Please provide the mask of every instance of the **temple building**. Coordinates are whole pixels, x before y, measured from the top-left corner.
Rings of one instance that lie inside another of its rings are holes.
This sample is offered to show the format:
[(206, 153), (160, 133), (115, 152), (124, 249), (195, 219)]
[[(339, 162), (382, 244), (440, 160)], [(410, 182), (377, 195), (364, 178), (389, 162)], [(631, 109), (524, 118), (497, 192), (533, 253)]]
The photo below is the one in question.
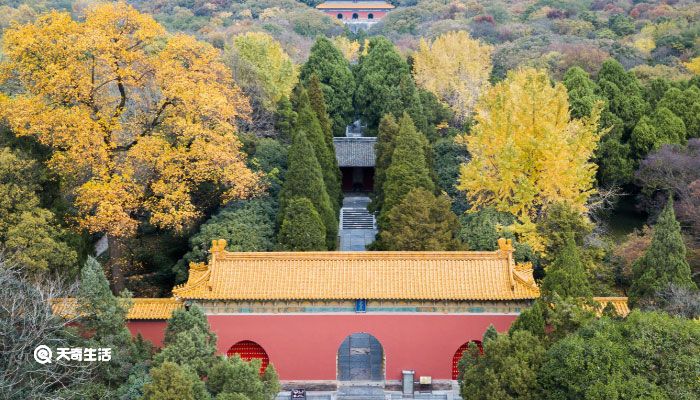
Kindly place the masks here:
[(341, 171), (342, 179), (341, 184), (343, 192), (370, 192), (374, 190), (375, 152), (376, 137), (334, 137), (333, 142), (335, 148), (336, 158)]
[[(514, 263), (512, 244), (500, 238), (497, 251), (453, 252), (227, 252), (225, 240), (213, 240), (208, 263), (191, 263), (187, 282), (174, 288), (171, 299), (134, 299), (126, 322), (133, 335), (139, 334), (161, 346), (167, 321), (174, 310), (195, 305), (202, 307), (217, 338), (217, 349), (220, 354), (239, 355), (244, 359), (261, 359), (263, 368), (273, 363), (285, 388), (303, 386), (333, 390), (348, 381), (373, 381), (385, 388), (399, 388), (403, 370), (414, 370), (416, 377), (430, 377), (434, 389), (451, 389), (457, 376), (457, 364), (463, 352), (472, 341), (478, 345), (488, 326), (493, 324), (499, 332), (505, 332), (520, 313), (539, 297), (540, 291), (533, 278), (531, 265)], [(626, 298), (596, 298), (602, 306), (611, 302), (621, 316), (628, 313)], [(73, 298), (54, 302), (54, 312), (68, 316), (75, 307)]]
[(365, 1), (351, 0), (338, 0), (334, 1), (327, 1), (316, 6), (317, 9), (334, 18), (350, 26), (353, 31), (357, 30), (352, 28), (362, 28), (366, 29), (383, 18), (388, 12), (395, 8), (392, 4), (384, 1), (377, 1), (369, 0)]

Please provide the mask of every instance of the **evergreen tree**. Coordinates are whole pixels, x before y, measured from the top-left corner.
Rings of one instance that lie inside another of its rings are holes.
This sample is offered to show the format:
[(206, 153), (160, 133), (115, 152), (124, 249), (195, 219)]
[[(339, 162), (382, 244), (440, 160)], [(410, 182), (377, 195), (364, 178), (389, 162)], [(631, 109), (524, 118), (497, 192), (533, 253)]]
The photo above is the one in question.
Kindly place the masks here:
[(295, 93), (294, 103), (297, 114), (297, 123), (294, 130), (300, 130), (305, 132), (308, 139), (312, 146), (321, 169), (325, 186), (334, 211), (337, 214), (342, 203), (342, 193), (340, 183), (340, 173), (333, 148), (329, 146), (321, 126), (311, 105), (307, 91), (302, 87), (298, 87)]
[(293, 128), (296, 124), (297, 115), (293, 108), (290, 98), (284, 97), (277, 103), (277, 110), (275, 116), (275, 127), (285, 141), (291, 141)]
[(311, 107), (315, 113), (324, 134), (324, 138), (329, 149), (333, 150), (333, 141), (332, 122), (328, 114), (325, 98), (318, 75), (316, 73), (312, 73), (311, 77), (310, 77), (306, 86), (307, 91)]
[(343, 136), (347, 125), (351, 122), (354, 112), (353, 103), (353, 97), (355, 90), (355, 81), (347, 60), (328, 38), (320, 36), (312, 47), (307, 61), (301, 69), (300, 78), (307, 85), (312, 75), (316, 74), (321, 84), (328, 109), (328, 113), (332, 122), (334, 136)]
[(206, 390), (204, 383), (200, 380), (196, 373), (186, 366), (182, 366), (172, 362), (164, 362), (163, 364), (151, 370), (152, 381), (144, 386), (144, 391), (143, 400), (209, 400), (210, 397)]
[(294, 197), (306, 197), (311, 201), (320, 216), (326, 231), (326, 245), (329, 250), (335, 248), (338, 225), (337, 216), (334, 211), (324, 183), (322, 171), (311, 144), (307, 138), (306, 132), (298, 129), (294, 134), (288, 157), (288, 169), (280, 196), (278, 220), (280, 224), (286, 212), (286, 208)]
[[(608, 59), (602, 64), (601, 69), (598, 74), (598, 94), (607, 99), (607, 105), (609, 110), (616, 116), (622, 120), (626, 135), (630, 132), (640, 117), (646, 113), (648, 109), (648, 105), (642, 96), (642, 89), (634, 75), (625, 71), (623, 66), (614, 59)], [(604, 124), (603, 127), (609, 127)]]
[(98, 363), (93, 384), (102, 387), (94, 389), (106, 396), (121, 384), (126, 381), (130, 370), (134, 365), (144, 360), (138, 352), (132, 340), (132, 336), (126, 325), (126, 315), (131, 306), (130, 295), (127, 291), (121, 298), (113, 295), (101, 266), (95, 258), (89, 257), (81, 271), (80, 280), (80, 285), (77, 296), (77, 310), (80, 316), (80, 329), (90, 335), (90, 347), (99, 348), (112, 348), (111, 362)]
[(205, 376), (207, 372), (216, 359), (216, 336), (210, 329), (206, 316), (201, 308), (195, 305), (188, 309), (176, 310), (168, 321), (165, 333), (164, 343), (165, 347), (154, 357), (154, 365), (160, 365), (166, 362), (173, 362), (183, 366), (188, 366), (200, 376)]
[(537, 375), (544, 360), (545, 350), (539, 339), (526, 331), (517, 331), (509, 335), (498, 335), (497, 338), (483, 342), (483, 356), (474, 356), (465, 352), (462, 365), (462, 378), (460, 382), (460, 391), (462, 398), (481, 400), (537, 400), (542, 399), (542, 392), (537, 379)]
[[(237, 356), (227, 358), (220, 358), (212, 368), (208, 378), (207, 386), (211, 394), (215, 396), (217, 400), (221, 398), (230, 398), (222, 396), (244, 396), (240, 399), (261, 400), (274, 400), (279, 392), (279, 382), (273, 366), (269, 365), (261, 376), (260, 372), (261, 368), (260, 360), (254, 359), (249, 362), (242, 360)], [(235, 399), (239, 397), (229, 397)]]
[(546, 270), (546, 274), (542, 284), (543, 295), (550, 296), (555, 293), (563, 297), (590, 297), (592, 293), (586, 270), (581, 258), (581, 255), (573, 237), (569, 235), (566, 240), (564, 245)]
[[(326, 181), (327, 189), (331, 185), (337, 185), (337, 200), (338, 208), (342, 205), (343, 197), (342, 191), (340, 185), (341, 175), (336, 156), (333, 140), (332, 123), (327, 112), (325, 97), (318, 76), (314, 73), (309, 80), (308, 87), (308, 95), (311, 107), (314, 111), (316, 115), (323, 132), (326, 146), (327, 146), (330, 159), (329, 162), (329, 173), (334, 172), (336, 176), (335, 179), (330, 178)], [(335, 200), (330, 189), (329, 194), (333, 202)]]
[(290, 251), (318, 251), (327, 249), (325, 234), (325, 228), (320, 216), (309, 199), (302, 197), (291, 199), (285, 211), (279, 234), (279, 243), (282, 249)]
[(382, 188), (384, 196), (384, 201), (380, 213), (380, 225), (384, 225), (392, 208), (400, 203), (405, 196), (414, 188), (423, 188), (430, 192), (435, 190), (434, 184), (430, 177), (430, 173), (424, 150), (427, 141), (423, 135), (416, 130), (412, 120), (408, 115), (404, 114), (399, 121), (399, 129), (396, 139), (390, 165), (386, 170), (386, 177)]
[(691, 278), (691, 271), (686, 258), (686, 248), (681, 233), (680, 226), (675, 217), (672, 198), (669, 196), (669, 201), (660, 214), (656, 223), (651, 243), (643, 256), (633, 264), (633, 280), (629, 292), (629, 297), (631, 305), (653, 305), (657, 293), (665, 289), (671, 284), (685, 288), (698, 289)]
[(377, 137), (377, 141), (375, 145), (375, 158), (374, 195), (372, 201), (368, 207), (370, 211), (375, 212), (382, 208), (384, 196), (383, 187), (386, 175), (386, 171), (390, 164), (395, 146), (395, 141), (399, 131), (399, 127), (395, 117), (391, 114), (387, 114), (381, 119), (378, 130)]
[(685, 142), (686, 136), (686, 130), (682, 119), (665, 107), (659, 107), (651, 117), (646, 116), (642, 116), (633, 131), (630, 140), (636, 156), (638, 159), (642, 159), (650, 152), (659, 148), (665, 144), (681, 144)]
[(608, 133), (603, 136), (598, 147), (595, 152), (596, 163), (598, 164), (597, 178), (601, 185), (607, 187), (619, 185), (624, 185), (632, 181), (634, 170), (634, 162), (632, 158), (630, 146), (627, 142), (623, 140), (624, 130), (624, 125), (623, 121), (606, 109), (601, 115), (600, 125), (608, 129)]
[(357, 90), (355, 96), (356, 109), (360, 110), (363, 121), (367, 124), (369, 132), (376, 134), (380, 119), (387, 114), (392, 114), (397, 118), (405, 112), (411, 116), (419, 130), (425, 132), (427, 128), (427, 121), (423, 113), (420, 98), (407, 63), (396, 50), (393, 44), (385, 38), (381, 37), (371, 39), (368, 53), (361, 58), (357, 71)]
[(596, 88), (596, 84), (589, 77), (588, 73), (579, 67), (572, 67), (565, 73), (563, 82), (567, 89), (569, 100), (570, 110), (572, 118), (581, 118), (590, 116), (594, 106), (599, 99), (595, 94)]
[(420, 187), (415, 187), (405, 196), (402, 201), (388, 212), (386, 225), (379, 235), (380, 242), (379, 246), (385, 250), (400, 251), (447, 251), (460, 249), (460, 244), (457, 235), (459, 228), (458, 220), (451, 209), (451, 204), (448, 197), (443, 195), (437, 197), (430, 192)]
[(657, 107), (663, 107), (671, 111), (675, 115), (681, 118), (687, 131), (688, 138), (695, 137), (699, 137), (700, 133), (697, 128), (700, 128), (700, 114), (697, 112), (700, 111), (700, 89), (694, 85), (682, 91), (677, 88), (670, 88), (659, 102)]
[(498, 332), (492, 323), (491, 323), (485, 332), (482, 339), (482, 343), (484, 343), (490, 340), (495, 340), (498, 336)]

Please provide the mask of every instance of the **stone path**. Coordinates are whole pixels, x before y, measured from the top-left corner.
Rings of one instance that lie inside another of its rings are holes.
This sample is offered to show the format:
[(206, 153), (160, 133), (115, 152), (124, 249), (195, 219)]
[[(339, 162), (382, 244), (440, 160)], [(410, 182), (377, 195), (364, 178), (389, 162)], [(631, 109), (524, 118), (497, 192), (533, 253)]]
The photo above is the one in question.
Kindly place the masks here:
[(341, 210), (339, 235), (340, 237), (340, 251), (365, 251), (367, 245), (373, 242), (377, 233), (375, 217), (367, 211), (367, 206), (370, 201), (369, 197), (362, 195), (347, 194), (343, 201), (343, 206)]

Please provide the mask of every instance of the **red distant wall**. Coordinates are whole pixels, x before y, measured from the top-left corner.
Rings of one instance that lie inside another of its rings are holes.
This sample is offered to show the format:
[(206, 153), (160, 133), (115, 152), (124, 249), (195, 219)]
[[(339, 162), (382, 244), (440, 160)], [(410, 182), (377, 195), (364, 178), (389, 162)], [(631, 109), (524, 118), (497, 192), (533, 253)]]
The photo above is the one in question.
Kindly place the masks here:
[(165, 331), (167, 324), (167, 320), (131, 320), (127, 322), (127, 326), (133, 336), (135, 337), (140, 333), (143, 337), (151, 342), (158, 347), (162, 347)]
[(472, 340), (480, 340), (490, 323), (499, 331), (506, 331), (517, 315), (501, 314), (473, 314), (467, 315), (445, 314), (352, 314), (346, 315), (334, 314), (306, 315), (272, 314), (268, 315), (208, 315), (211, 327), (218, 337), (218, 352), (224, 355), (234, 343), (244, 340), (254, 341), (263, 347), (282, 380), (335, 380), (337, 351), (343, 340), (352, 333), (371, 333), (382, 344), (386, 362), (386, 380), (401, 380), (401, 370), (414, 369), (417, 376), (426, 375), (438, 379), (451, 379), (453, 356), (461, 345)]
[(325, 13), (332, 18), (337, 19), (337, 14), (342, 14), (343, 16), (342, 20), (352, 20), (352, 15), (357, 12), (358, 16), (358, 20), (368, 20), (368, 15), (372, 13), (374, 17), (373, 20), (380, 20), (386, 15), (386, 11), (363, 11), (341, 10), (324, 10)]

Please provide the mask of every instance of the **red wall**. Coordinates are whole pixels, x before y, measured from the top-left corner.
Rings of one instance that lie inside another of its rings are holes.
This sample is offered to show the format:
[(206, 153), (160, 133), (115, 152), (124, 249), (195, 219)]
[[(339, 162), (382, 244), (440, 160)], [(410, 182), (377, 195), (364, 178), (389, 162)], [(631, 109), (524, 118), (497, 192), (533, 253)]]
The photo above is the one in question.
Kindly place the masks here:
[(127, 322), (127, 326), (131, 333), (135, 337), (140, 333), (143, 337), (151, 342), (158, 347), (162, 347), (165, 331), (167, 324), (167, 320), (131, 320)]
[(324, 12), (332, 18), (337, 19), (337, 14), (343, 14), (343, 20), (352, 20), (352, 14), (357, 13), (360, 20), (367, 20), (370, 13), (374, 16), (373, 20), (380, 20), (386, 15), (386, 11), (359, 11), (337, 10), (325, 10)]
[(383, 346), (386, 363), (386, 380), (401, 380), (401, 370), (414, 369), (417, 376), (426, 375), (438, 379), (451, 379), (451, 365), (454, 354), (461, 345), (471, 340), (480, 340), (488, 326), (493, 323), (498, 331), (506, 331), (517, 315), (497, 314), (474, 314), (466, 315), (444, 314), (354, 314), (306, 315), (273, 314), (269, 315), (208, 315), (211, 328), (218, 336), (218, 351), (223, 354), (238, 341), (249, 340), (256, 342), (264, 348), (282, 380), (336, 380), (336, 357), (339, 346), (349, 334), (362, 332), (369, 333), (376, 337)]

